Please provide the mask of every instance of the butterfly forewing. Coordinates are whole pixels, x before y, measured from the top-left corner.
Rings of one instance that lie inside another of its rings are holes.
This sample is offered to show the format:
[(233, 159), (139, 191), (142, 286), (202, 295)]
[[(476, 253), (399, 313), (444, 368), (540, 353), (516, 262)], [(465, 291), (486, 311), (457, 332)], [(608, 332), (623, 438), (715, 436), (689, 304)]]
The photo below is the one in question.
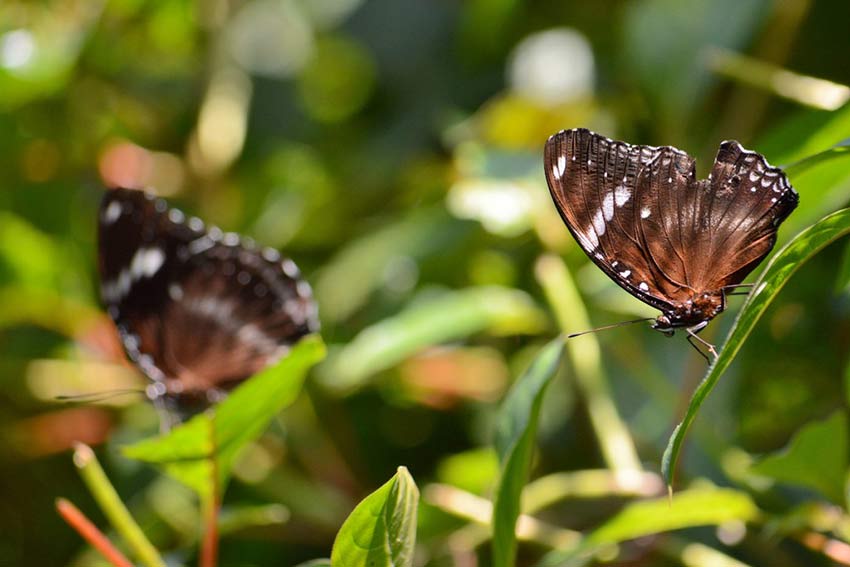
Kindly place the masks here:
[(676, 148), (631, 145), (605, 138), (582, 128), (557, 133), (547, 141), (544, 159), (548, 185), (562, 219), (588, 256), (621, 286), (640, 299), (669, 315), (662, 325), (687, 326), (705, 322), (722, 310), (724, 287), (737, 284), (768, 254), (775, 242), (777, 227), (797, 205), (798, 197), (780, 169), (769, 166), (761, 155), (743, 149), (737, 142), (723, 142), (708, 180), (697, 180), (694, 159)]
[(245, 245), (238, 235), (213, 228), (207, 230), (199, 219), (185, 219), (181, 211), (170, 209), (164, 201), (139, 191), (118, 189), (107, 191), (102, 203), (99, 224), (100, 268), (103, 299), (118, 328), (128, 355), (159, 387), (152, 390), (179, 405), (202, 406), (281, 356), (298, 338), (317, 329), (316, 310), (310, 289), (290, 260), (282, 259), (276, 251)]
[(551, 194), (566, 225), (589, 257), (618, 284), (645, 302), (661, 310), (669, 309), (673, 306), (661, 296), (651, 292), (650, 285), (657, 277), (643, 247), (640, 229), (640, 211), (637, 206), (636, 186), (641, 169), (657, 155), (658, 148), (631, 145), (605, 138), (583, 129), (561, 131), (547, 141), (544, 159), (546, 175)]

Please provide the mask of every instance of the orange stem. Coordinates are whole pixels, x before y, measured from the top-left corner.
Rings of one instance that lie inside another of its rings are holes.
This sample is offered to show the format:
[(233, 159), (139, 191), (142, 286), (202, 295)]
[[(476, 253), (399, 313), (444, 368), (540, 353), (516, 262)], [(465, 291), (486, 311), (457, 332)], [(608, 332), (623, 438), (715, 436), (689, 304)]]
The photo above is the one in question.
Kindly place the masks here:
[(133, 567), (133, 565), (81, 511), (68, 500), (59, 497), (56, 502), (56, 508), (61, 517), (90, 544), (108, 561), (116, 567)]

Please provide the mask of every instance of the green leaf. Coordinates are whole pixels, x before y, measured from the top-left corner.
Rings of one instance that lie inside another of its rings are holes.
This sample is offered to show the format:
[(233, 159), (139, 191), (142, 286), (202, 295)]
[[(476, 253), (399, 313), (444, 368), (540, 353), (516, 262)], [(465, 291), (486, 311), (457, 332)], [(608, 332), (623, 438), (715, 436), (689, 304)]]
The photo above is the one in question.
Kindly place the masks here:
[(413, 479), (405, 467), (399, 467), (393, 478), (358, 504), (343, 524), (334, 542), (330, 563), (335, 567), (407, 567), (412, 565), (416, 531), (419, 492)]
[(839, 410), (826, 420), (807, 424), (796, 433), (786, 448), (779, 452), (765, 458), (751, 468), (753, 473), (789, 483), (813, 488), (837, 504), (844, 503), (844, 494), (845, 476), (848, 465), (848, 422), (846, 414)]
[[(287, 356), (242, 384), (212, 410), (196, 416), (186, 423), (174, 429), (165, 436), (146, 440), (124, 448), (124, 453), (129, 457), (159, 465), (170, 475), (206, 497), (212, 493), (211, 475), (216, 468), (221, 489), (225, 486), (238, 453), (244, 446), (258, 437), (277, 413), (295, 400), (301, 389), (306, 371), (324, 357), (325, 347), (318, 334), (304, 338), (294, 346)], [(217, 457), (215, 464), (210, 458), (214, 452)]]
[(850, 209), (844, 209), (828, 216), (801, 233), (774, 256), (755, 283), (753, 291), (748, 297), (715, 360), (705, 377), (694, 392), (683, 420), (675, 429), (666, 447), (662, 463), (662, 472), (668, 484), (672, 486), (675, 467), (681, 450), (685, 435), (705, 399), (714, 387), (723, 373), (727, 369), (756, 324), (771, 302), (798, 268), (827, 245), (850, 232)]
[(625, 541), (669, 531), (707, 525), (717, 525), (734, 520), (751, 521), (757, 517), (758, 509), (749, 496), (736, 490), (711, 488), (699, 488), (682, 491), (671, 498), (661, 498), (629, 504), (613, 517), (588, 535), (582, 543), (574, 549), (554, 551), (546, 555), (536, 567), (553, 567), (566, 564), (574, 564), (577, 560), (588, 557), (603, 547)]
[(442, 293), (436, 297), (418, 301), (398, 314), (364, 329), (347, 345), (334, 353), (320, 368), (320, 376), (324, 384), (338, 390), (352, 390), (363, 385), (369, 377), (398, 363), (429, 346), (463, 338), (485, 330), (500, 334), (534, 333), (544, 329), (547, 323), (545, 316), (526, 293), (518, 290), (493, 286), (483, 286)]
[(493, 516), (493, 563), (498, 567), (509, 567), (514, 565), (516, 548), (515, 525), (520, 512), (520, 495), (528, 477), (540, 409), (545, 390), (559, 367), (564, 351), (564, 341), (562, 337), (558, 337), (543, 348), (527, 371), (519, 379), (509, 393), (499, 413), (496, 432), (495, 445), (501, 462), (501, 475), (496, 492)]

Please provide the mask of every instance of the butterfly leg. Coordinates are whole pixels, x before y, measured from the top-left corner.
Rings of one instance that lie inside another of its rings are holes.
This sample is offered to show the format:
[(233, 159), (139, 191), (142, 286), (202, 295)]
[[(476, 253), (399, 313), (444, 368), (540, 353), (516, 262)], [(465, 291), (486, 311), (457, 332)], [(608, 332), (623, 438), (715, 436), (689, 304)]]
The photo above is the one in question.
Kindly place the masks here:
[(690, 344), (705, 358), (707, 362), (711, 363), (713, 361), (695, 344), (695, 340), (704, 346), (714, 359), (716, 359), (718, 355), (714, 345), (706, 341), (696, 334), (706, 326), (707, 322), (704, 322), (694, 327), (685, 328), (685, 330), (688, 335), (687, 339)]

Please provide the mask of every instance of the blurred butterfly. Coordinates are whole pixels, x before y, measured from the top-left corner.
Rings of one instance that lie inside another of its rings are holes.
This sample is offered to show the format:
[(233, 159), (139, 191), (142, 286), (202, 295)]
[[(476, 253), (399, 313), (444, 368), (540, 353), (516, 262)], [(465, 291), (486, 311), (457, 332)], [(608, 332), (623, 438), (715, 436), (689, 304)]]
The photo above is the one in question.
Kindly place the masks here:
[(136, 190), (116, 189), (105, 192), (99, 212), (99, 267), (102, 299), (117, 327), (127, 355), (153, 383), (146, 389), (148, 397), (178, 420), (201, 410), (223, 397), (224, 393), (285, 354), (290, 346), (301, 337), (318, 329), (317, 310), (309, 284), (303, 280), (296, 265), (271, 248), (258, 248), (249, 240), (205, 225), (199, 218), (189, 218), (152, 194)]
[(565, 224), (586, 254), (615, 282), (637, 298), (661, 311), (652, 327), (671, 336), (677, 328), (687, 331), (689, 340), (698, 339), (714, 354), (713, 347), (695, 335), (726, 307), (726, 296), (758, 265), (774, 246), (778, 227), (797, 206), (799, 198), (781, 169), (770, 166), (762, 155), (744, 149), (737, 141), (722, 142), (707, 180), (696, 180), (694, 158), (675, 148), (632, 145), (604, 137), (585, 129), (564, 130), (550, 137), (545, 146), (545, 173), (553, 200)]

